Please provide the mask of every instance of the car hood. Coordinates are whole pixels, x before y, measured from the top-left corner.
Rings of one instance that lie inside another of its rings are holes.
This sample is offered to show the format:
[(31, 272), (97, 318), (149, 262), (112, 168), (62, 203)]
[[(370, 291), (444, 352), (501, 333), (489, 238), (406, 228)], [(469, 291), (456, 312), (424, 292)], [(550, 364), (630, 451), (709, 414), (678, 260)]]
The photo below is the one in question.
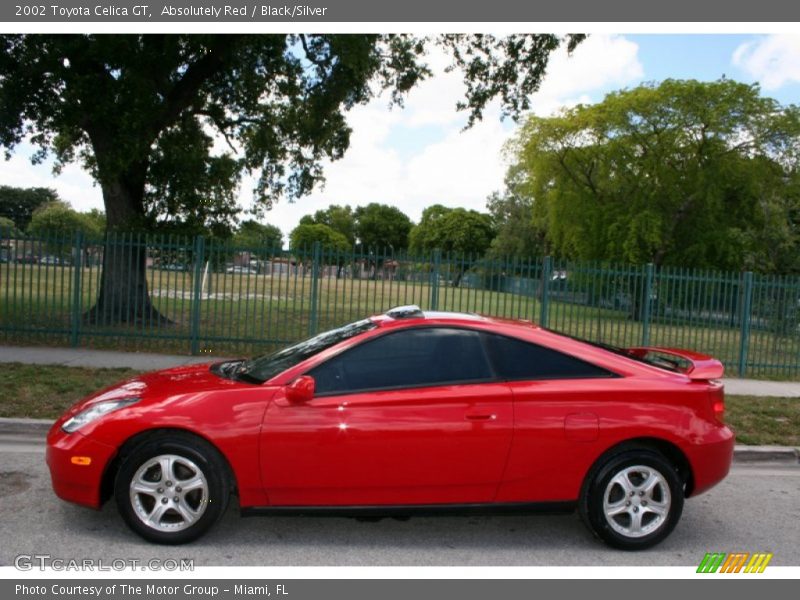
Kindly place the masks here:
[(150, 404), (170, 399), (179, 398), (205, 392), (241, 388), (253, 388), (252, 384), (226, 379), (211, 372), (212, 363), (201, 363), (145, 373), (113, 385), (88, 396), (76, 403), (62, 416), (63, 420), (95, 403), (112, 400), (136, 397), (141, 398), (141, 404)]

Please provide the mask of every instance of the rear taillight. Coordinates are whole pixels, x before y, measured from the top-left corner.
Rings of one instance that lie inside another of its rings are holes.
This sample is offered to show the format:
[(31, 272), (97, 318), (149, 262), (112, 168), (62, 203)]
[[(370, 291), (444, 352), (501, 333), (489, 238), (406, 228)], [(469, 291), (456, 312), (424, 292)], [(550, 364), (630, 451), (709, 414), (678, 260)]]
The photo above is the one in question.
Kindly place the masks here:
[(725, 407), (724, 400), (721, 399), (714, 401), (713, 406), (714, 415), (718, 420), (723, 421), (724, 417)]
[(711, 384), (710, 397), (714, 416), (718, 421), (723, 421), (725, 412), (724, 391), (724, 386), (720, 380), (710, 380), (708, 384)]

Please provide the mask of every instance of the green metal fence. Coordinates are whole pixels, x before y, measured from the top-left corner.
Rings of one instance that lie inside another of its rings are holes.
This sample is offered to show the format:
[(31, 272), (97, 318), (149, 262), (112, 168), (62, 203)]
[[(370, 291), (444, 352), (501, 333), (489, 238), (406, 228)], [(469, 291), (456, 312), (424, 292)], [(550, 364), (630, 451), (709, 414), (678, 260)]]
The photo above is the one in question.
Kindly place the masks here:
[[(338, 252), (316, 247), (287, 251), (279, 248), (243, 247), (210, 239), (112, 234), (105, 239), (87, 239), (76, 233), (32, 237), (0, 232), (0, 338), (7, 343), (65, 345), (224, 356), (268, 351), (328, 328), (403, 304), (417, 304), (424, 309), (464, 311), (534, 321), (560, 332), (623, 346), (653, 345), (689, 348), (719, 357), (732, 375), (793, 378), (800, 376), (800, 279), (759, 274), (553, 260), (549, 257), (494, 260), (434, 252), (423, 257), (391, 252)], [(98, 310), (104, 263), (123, 273), (105, 293), (106, 310)], [(125, 285), (146, 281), (147, 295), (125, 293)]]

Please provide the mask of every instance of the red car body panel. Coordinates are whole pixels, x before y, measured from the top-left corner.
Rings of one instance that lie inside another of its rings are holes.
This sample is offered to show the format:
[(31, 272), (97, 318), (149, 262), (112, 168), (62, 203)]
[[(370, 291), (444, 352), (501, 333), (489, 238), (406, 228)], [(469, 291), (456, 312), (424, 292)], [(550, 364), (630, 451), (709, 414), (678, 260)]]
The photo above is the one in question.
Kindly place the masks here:
[[(97, 508), (101, 505), (101, 481), (121, 446), (135, 435), (154, 429), (174, 428), (195, 433), (215, 445), (230, 464), (242, 507), (339, 506), (557, 502), (575, 500), (590, 468), (604, 452), (625, 441), (646, 438), (672, 444), (685, 456), (691, 471), (691, 494), (699, 494), (726, 477), (732, 459), (734, 435), (717, 417), (713, 406), (723, 398), (719, 382), (698, 379), (698, 374), (718, 372), (716, 360), (686, 351), (678, 351), (701, 366), (692, 373), (670, 372), (519, 321), (432, 314), (426, 318), (373, 318), (378, 327), (338, 344), (259, 385), (229, 380), (213, 374), (207, 365), (196, 365), (146, 374), (100, 392), (78, 403), (56, 422), (49, 433), (47, 459), (56, 493), (66, 500)], [(365, 340), (399, 328), (432, 326), (461, 327), (498, 333), (543, 345), (603, 367), (617, 376), (605, 378), (474, 383), (318, 397), (306, 405), (291, 404), (286, 398), (285, 386), (323, 361)], [(68, 435), (61, 428), (67, 419), (93, 402), (133, 395), (142, 400), (103, 417)], [(89, 466), (72, 464), (72, 456), (91, 456)]]
[(459, 385), (325, 397), (305, 405), (291, 405), (278, 393), (267, 411), (262, 431), (261, 459), (263, 480), (274, 505), (373, 505), (396, 504), (470, 503), (493, 501), (505, 467), (513, 433), (513, 411), (511, 390), (503, 383)]

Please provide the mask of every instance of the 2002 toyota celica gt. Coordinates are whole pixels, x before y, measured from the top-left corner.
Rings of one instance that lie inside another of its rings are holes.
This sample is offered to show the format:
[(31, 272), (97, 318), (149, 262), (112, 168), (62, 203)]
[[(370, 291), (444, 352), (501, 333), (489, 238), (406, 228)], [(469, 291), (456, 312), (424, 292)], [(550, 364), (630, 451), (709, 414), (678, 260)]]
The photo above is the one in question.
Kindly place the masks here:
[(400, 307), (381, 315), (346, 325), (261, 358), (182, 367), (139, 376), (79, 401), (55, 423), (48, 436), (47, 460), (56, 494), (66, 500), (98, 509), (113, 493), (124, 520), (138, 535), (158, 543), (184, 543), (199, 537), (221, 517), (234, 491), (244, 512), (271, 514), (338, 514), (360, 516), (395, 516), (441, 512), (577, 509), (590, 530), (613, 547), (642, 550), (663, 540), (678, 523), (685, 499), (708, 490), (728, 474), (735, 436), (723, 423), (722, 365), (715, 359), (688, 351), (658, 348), (612, 348), (574, 339), (525, 323), (457, 313), (424, 312), (416, 307)]

